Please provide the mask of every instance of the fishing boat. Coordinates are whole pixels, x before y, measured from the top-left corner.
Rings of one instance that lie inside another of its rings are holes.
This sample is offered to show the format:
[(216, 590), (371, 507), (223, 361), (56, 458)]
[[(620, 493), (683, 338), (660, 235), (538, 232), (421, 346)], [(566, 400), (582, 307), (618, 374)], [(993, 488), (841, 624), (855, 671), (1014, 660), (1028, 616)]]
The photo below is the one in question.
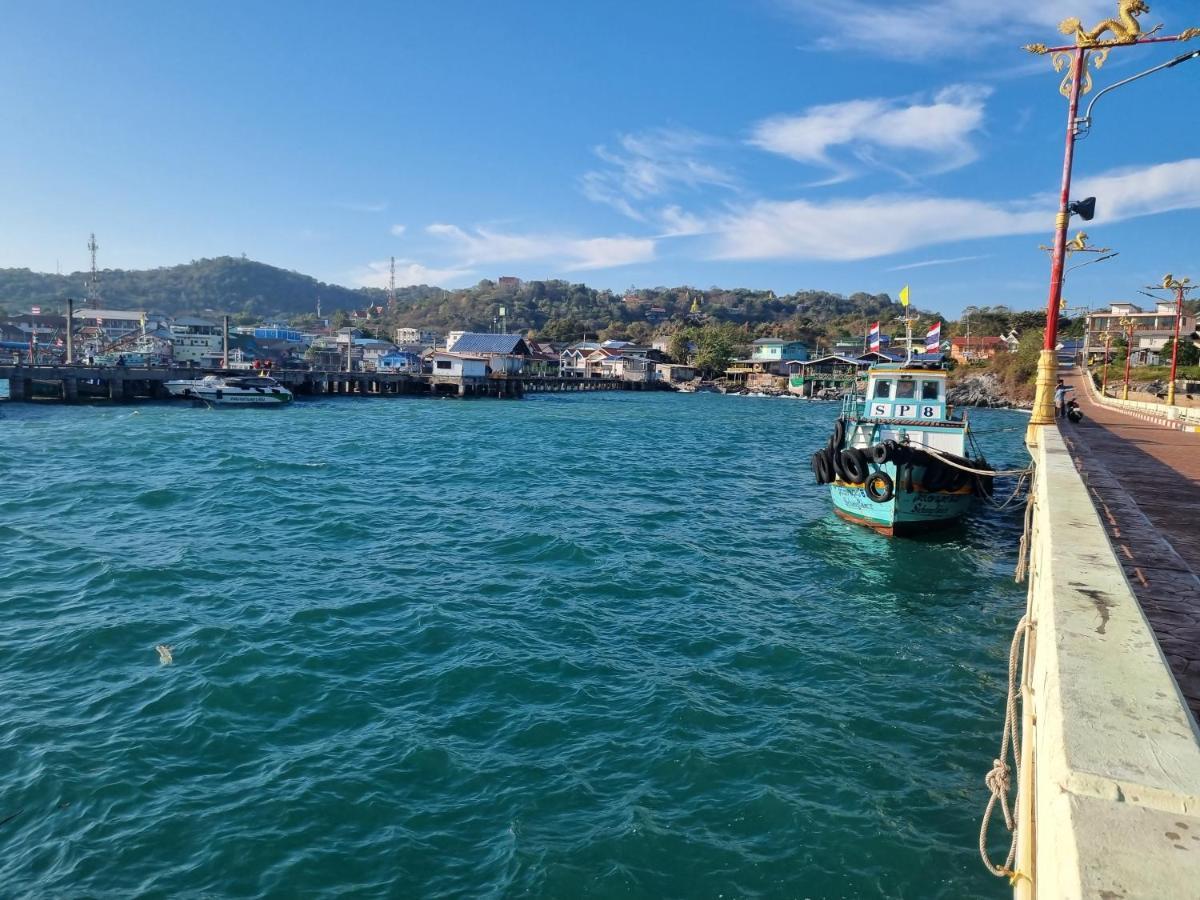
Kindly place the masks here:
[(956, 523), (970, 512), (978, 497), (991, 495), (994, 472), (977, 448), (965, 415), (955, 415), (946, 402), (946, 372), (938, 363), (880, 363), (868, 370), (864, 392), (847, 395), (827, 446), (812, 455), (812, 470), (819, 484), (829, 484), (835, 512), (841, 517), (890, 536), (910, 535)]
[(237, 376), (209, 375), (199, 379), (172, 380), (164, 383), (171, 396), (191, 399), (218, 406), (275, 406), (285, 404), (293, 400), (292, 392), (273, 378), (264, 374), (257, 376)]

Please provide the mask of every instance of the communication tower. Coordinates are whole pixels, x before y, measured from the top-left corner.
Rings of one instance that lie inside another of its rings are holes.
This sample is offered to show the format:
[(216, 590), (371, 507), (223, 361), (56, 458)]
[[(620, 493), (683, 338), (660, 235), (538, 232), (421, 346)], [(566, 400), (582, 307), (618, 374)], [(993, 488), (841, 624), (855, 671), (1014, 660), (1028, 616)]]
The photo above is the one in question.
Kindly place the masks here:
[(388, 297), (388, 311), (395, 311), (397, 304), (395, 278), (395, 257), (392, 255), (390, 263), (390, 271)]
[(97, 256), (98, 246), (94, 233), (92, 233), (88, 243), (91, 259), (91, 269), (89, 281), (87, 287), (87, 302), (90, 307), (96, 309), (100, 308), (100, 292), (99, 275), (97, 265)]

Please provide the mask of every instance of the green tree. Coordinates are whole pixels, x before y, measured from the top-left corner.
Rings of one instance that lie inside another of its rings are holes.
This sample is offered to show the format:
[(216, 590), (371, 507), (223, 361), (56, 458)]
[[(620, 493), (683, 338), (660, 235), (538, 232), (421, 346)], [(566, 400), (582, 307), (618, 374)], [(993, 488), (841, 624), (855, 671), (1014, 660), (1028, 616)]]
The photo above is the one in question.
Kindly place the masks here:
[(676, 364), (686, 364), (691, 356), (692, 334), (689, 330), (681, 330), (674, 333), (669, 340), (669, 355)]
[(735, 330), (729, 325), (707, 325), (700, 329), (697, 339), (697, 348), (694, 363), (705, 376), (712, 377), (725, 371), (733, 360), (735, 345)]
[[(1200, 351), (1191, 340), (1180, 341), (1177, 361), (1179, 366), (1193, 366), (1200, 363)], [(1175, 342), (1175, 338), (1170, 338), (1159, 353), (1163, 365), (1169, 365)]]

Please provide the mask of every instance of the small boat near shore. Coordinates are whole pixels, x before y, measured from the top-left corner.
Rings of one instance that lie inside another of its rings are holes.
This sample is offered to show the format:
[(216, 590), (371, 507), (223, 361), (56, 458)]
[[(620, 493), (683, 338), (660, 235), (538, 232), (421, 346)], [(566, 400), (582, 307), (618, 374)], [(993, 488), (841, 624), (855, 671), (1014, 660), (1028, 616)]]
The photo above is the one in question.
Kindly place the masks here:
[(211, 375), (198, 379), (175, 380), (165, 382), (165, 387), (171, 396), (198, 401), (217, 406), (278, 406), (291, 402), (294, 398), (292, 392), (278, 381), (264, 374), (257, 376), (233, 376)]
[(829, 484), (835, 512), (843, 518), (890, 536), (910, 535), (953, 524), (969, 513), (978, 497), (992, 495), (993, 471), (976, 447), (965, 415), (955, 416), (946, 402), (946, 372), (939, 364), (913, 363), (880, 363), (868, 370), (865, 391), (848, 393), (827, 445), (812, 455), (811, 467), (818, 484)]

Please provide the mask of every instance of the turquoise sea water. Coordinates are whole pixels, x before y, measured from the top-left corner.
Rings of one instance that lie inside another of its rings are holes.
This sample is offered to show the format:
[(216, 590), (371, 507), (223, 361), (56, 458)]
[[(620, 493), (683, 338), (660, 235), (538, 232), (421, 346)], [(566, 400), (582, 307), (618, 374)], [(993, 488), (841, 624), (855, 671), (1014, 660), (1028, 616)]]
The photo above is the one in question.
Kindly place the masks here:
[[(835, 519), (807, 464), (837, 414), (834, 405), (709, 395), (599, 394), (537, 397), (518, 402), (401, 399), (301, 401), (284, 410), (209, 410), (178, 406), (0, 406), (0, 895), (8, 897), (1002, 897), (1008, 886), (983, 873), (975, 850), (985, 774), (998, 747), (1007, 644), (1024, 599), (1011, 577), (1021, 514), (985, 512), (964, 528), (929, 541), (889, 540)], [(972, 415), (993, 462), (1021, 464), (1023, 416), (1001, 411)], [(172, 645), (174, 663), (159, 665), (158, 643)]]

